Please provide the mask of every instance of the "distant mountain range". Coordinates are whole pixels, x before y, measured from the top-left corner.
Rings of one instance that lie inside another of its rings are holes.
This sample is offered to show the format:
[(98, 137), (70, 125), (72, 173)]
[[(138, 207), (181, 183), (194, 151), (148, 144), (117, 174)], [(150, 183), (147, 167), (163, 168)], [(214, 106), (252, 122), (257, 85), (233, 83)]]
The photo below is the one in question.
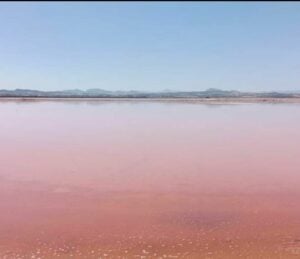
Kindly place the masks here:
[(211, 88), (204, 91), (176, 91), (168, 90), (155, 92), (131, 91), (111, 91), (100, 89), (92, 89), (84, 90), (76, 89), (72, 90), (52, 91), (43, 91), (26, 89), (4, 90), (0, 90), (0, 98), (7, 97), (29, 97), (36, 98), (40, 97), (49, 98), (227, 98), (239, 98), (243, 97), (264, 98), (289, 98), (300, 97), (300, 92), (295, 91), (295, 92), (290, 91), (282, 92), (249, 92), (233, 91)]

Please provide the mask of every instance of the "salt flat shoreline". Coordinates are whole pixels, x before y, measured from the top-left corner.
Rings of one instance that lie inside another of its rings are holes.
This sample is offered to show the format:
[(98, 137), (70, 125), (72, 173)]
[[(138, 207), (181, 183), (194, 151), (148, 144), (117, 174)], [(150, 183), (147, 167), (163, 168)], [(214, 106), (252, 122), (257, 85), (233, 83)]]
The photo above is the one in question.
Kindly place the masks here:
[(173, 102), (204, 103), (208, 104), (223, 103), (300, 103), (300, 97), (286, 98), (265, 98), (257, 97), (253, 98), (249, 97), (241, 98), (232, 98), (228, 97), (212, 98), (126, 98), (118, 97), (114, 98), (98, 97), (77, 97), (79, 98), (73, 97), (0, 97), (0, 102), (5, 101), (15, 101), (19, 102), (26, 101), (55, 101), (53, 102), (61, 101), (65, 102), (66, 101), (74, 101), (93, 102), (97, 101), (98, 102)]

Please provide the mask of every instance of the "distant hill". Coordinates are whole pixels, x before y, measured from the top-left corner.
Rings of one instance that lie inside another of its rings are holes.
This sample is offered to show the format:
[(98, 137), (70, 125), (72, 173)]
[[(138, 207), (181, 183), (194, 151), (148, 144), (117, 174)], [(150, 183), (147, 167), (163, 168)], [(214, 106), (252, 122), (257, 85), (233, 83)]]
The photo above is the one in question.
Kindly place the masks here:
[(31, 97), (62, 98), (121, 98), (222, 98), (226, 97), (235, 98), (247, 97), (280, 98), (287, 98), (300, 97), (300, 92), (260, 92), (262, 93), (255, 92), (251, 92), (231, 91), (212, 88), (203, 91), (178, 91), (166, 90), (158, 92), (128, 91), (112, 91), (100, 89), (94, 89), (82, 90), (78, 89), (57, 91), (43, 91), (26, 89), (4, 90), (0, 90), (0, 97)]

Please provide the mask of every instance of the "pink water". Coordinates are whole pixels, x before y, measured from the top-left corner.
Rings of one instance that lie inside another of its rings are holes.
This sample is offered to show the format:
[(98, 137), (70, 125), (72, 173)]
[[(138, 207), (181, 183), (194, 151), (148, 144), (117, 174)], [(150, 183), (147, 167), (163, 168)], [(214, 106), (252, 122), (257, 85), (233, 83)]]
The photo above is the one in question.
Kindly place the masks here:
[(208, 105), (193, 103), (186, 103), (94, 101), (0, 101), (0, 258), (300, 258), (300, 104), (240, 104)]

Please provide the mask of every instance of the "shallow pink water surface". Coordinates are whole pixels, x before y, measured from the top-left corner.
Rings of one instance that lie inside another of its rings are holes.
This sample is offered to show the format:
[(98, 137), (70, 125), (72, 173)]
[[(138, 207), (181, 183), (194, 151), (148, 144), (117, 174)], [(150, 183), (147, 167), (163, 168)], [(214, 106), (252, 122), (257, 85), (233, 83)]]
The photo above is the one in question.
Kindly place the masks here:
[(300, 258), (300, 104), (242, 104), (206, 105), (198, 103), (175, 103), (132, 101), (125, 102), (109, 101), (0, 101), (0, 258), (242, 258)]

